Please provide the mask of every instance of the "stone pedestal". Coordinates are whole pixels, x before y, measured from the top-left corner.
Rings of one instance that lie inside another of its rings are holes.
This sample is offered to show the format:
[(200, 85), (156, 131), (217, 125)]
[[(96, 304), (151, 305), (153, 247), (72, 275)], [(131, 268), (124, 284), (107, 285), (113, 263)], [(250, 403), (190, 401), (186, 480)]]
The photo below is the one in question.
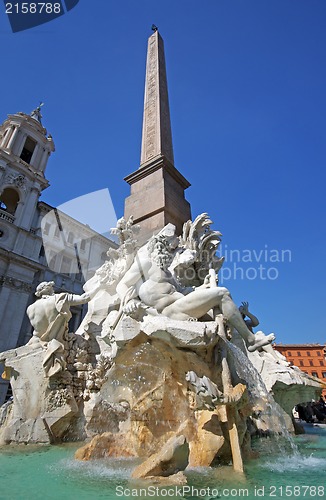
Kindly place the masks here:
[(131, 187), (131, 195), (125, 199), (125, 219), (133, 215), (135, 223), (141, 226), (140, 238), (142, 243), (163, 228), (166, 224), (171, 223), (175, 225), (177, 229), (176, 234), (181, 234), (184, 222), (191, 219), (191, 211), (189, 202), (185, 198), (184, 190), (191, 185), (174, 166), (169, 161), (164, 158), (160, 158), (143, 166), (139, 169), (125, 178)]

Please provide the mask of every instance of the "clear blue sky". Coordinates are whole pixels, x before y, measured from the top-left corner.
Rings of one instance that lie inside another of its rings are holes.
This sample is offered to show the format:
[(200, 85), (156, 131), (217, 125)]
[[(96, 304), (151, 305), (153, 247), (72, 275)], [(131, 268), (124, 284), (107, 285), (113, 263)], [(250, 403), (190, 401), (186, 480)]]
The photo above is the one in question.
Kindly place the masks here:
[(124, 199), (129, 193), (129, 187), (122, 178), (139, 167), (146, 47), (151, 24), (157, 25), (165, 42), (172, 125), (176, 166), (193, 184), (186, 192), (194, 215), (207, 211), (222, 234), (225, 250), (239, 250), (241, 259), (247, 249), (253, 259), (263, 250), (291, 250), (291, 262), (266, 262), (263, 254), (261, 262), (241, 263), (236, 255), (225, 267), (241, 267), (253, 277), (259, 266), (277, 269), (278, 279), (241, 279), (225, 280), (236, 302), (247, 300), (261, 321), (261, 328), (267, 333), (275, 331), (278, 342), (325, 342), (325, 251), (326, 71), (325, 58), (326, 36), (326, 2), (322, 0), (95, 0), (80, 0), (79, 4), (66, 15), (50, 23), (28, 31), (12, 34), (5, 13), (0, 11), (1, 64), (1, 121), (9, 113), (30, 112), (41, 99), (45, 101), (43, 123), (54, 138), (57, 152), (51, 157), (46, 174), (52, 185), (42, 195), (43, 200), (55, 206), (84, 194), (108, 187), (118, 216), (122, 215)]

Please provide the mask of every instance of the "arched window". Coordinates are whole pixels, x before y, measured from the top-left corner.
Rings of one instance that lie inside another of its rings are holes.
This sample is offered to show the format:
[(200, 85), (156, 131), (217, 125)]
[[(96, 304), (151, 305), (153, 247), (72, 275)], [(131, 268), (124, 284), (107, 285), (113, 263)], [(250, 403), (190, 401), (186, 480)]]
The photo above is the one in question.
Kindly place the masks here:
[(5, 188), (1, 195), (0, 196), (0, 207), (2, 210), (6, 210), (10, 214), (14, 215), (19, 201), (19, 196), (18, 192), (14, 189), (10, 188)]
[(34, 150), (36, 146), (36, 141), (34, 141), (31, 137), (27, 137), (23, 148), (21, 153), (20, 158), (24, 161), (29, 164), (31, 160)]

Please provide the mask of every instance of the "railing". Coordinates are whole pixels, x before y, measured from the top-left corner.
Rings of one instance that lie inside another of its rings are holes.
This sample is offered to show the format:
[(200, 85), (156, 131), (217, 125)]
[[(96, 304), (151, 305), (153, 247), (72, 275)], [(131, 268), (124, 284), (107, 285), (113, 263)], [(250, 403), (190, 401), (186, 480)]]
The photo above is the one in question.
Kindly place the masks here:
[(10, 223), (14, 223), (15, 219), (15, 217), (11, 214), (4, 210), (0, 209), (0, 219), (4, 220)]

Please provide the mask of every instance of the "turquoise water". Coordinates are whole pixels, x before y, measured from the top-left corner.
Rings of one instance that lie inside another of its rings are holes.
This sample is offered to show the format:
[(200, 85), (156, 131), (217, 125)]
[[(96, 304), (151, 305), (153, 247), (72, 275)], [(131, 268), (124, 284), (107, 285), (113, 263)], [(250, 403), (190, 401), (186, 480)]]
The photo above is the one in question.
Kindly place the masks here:
[(116, 499), (123, 498), (174, 498), (192, 500), (204, 498), (210, 500), (217, 498), (326, 498), (326, 430), (315, 427), (309, 427), (306, 434), (295, 438), (299, 453), (293, 453), (290, 448), (282, 443), (266, 438), (255, 441), (254, 446), (260, 456), (246, 463), (245, 478), (233, 473), (230, 467), (190, 469), (186, 473), (188, 480), (187, 489), (173, 487), (163, 487), (159, 492), (156, 485), (146, 485), (129, 480), (131, 472), (137, 463), (133, 460), (106, 460), (87, 462), (74, 461), (74, 453), (78, 445), (68, 445), (45, 447), (5, 447), (0, 449), (0, 460), (1, 480), (0, 499), (11, 500), (78, 500)]

